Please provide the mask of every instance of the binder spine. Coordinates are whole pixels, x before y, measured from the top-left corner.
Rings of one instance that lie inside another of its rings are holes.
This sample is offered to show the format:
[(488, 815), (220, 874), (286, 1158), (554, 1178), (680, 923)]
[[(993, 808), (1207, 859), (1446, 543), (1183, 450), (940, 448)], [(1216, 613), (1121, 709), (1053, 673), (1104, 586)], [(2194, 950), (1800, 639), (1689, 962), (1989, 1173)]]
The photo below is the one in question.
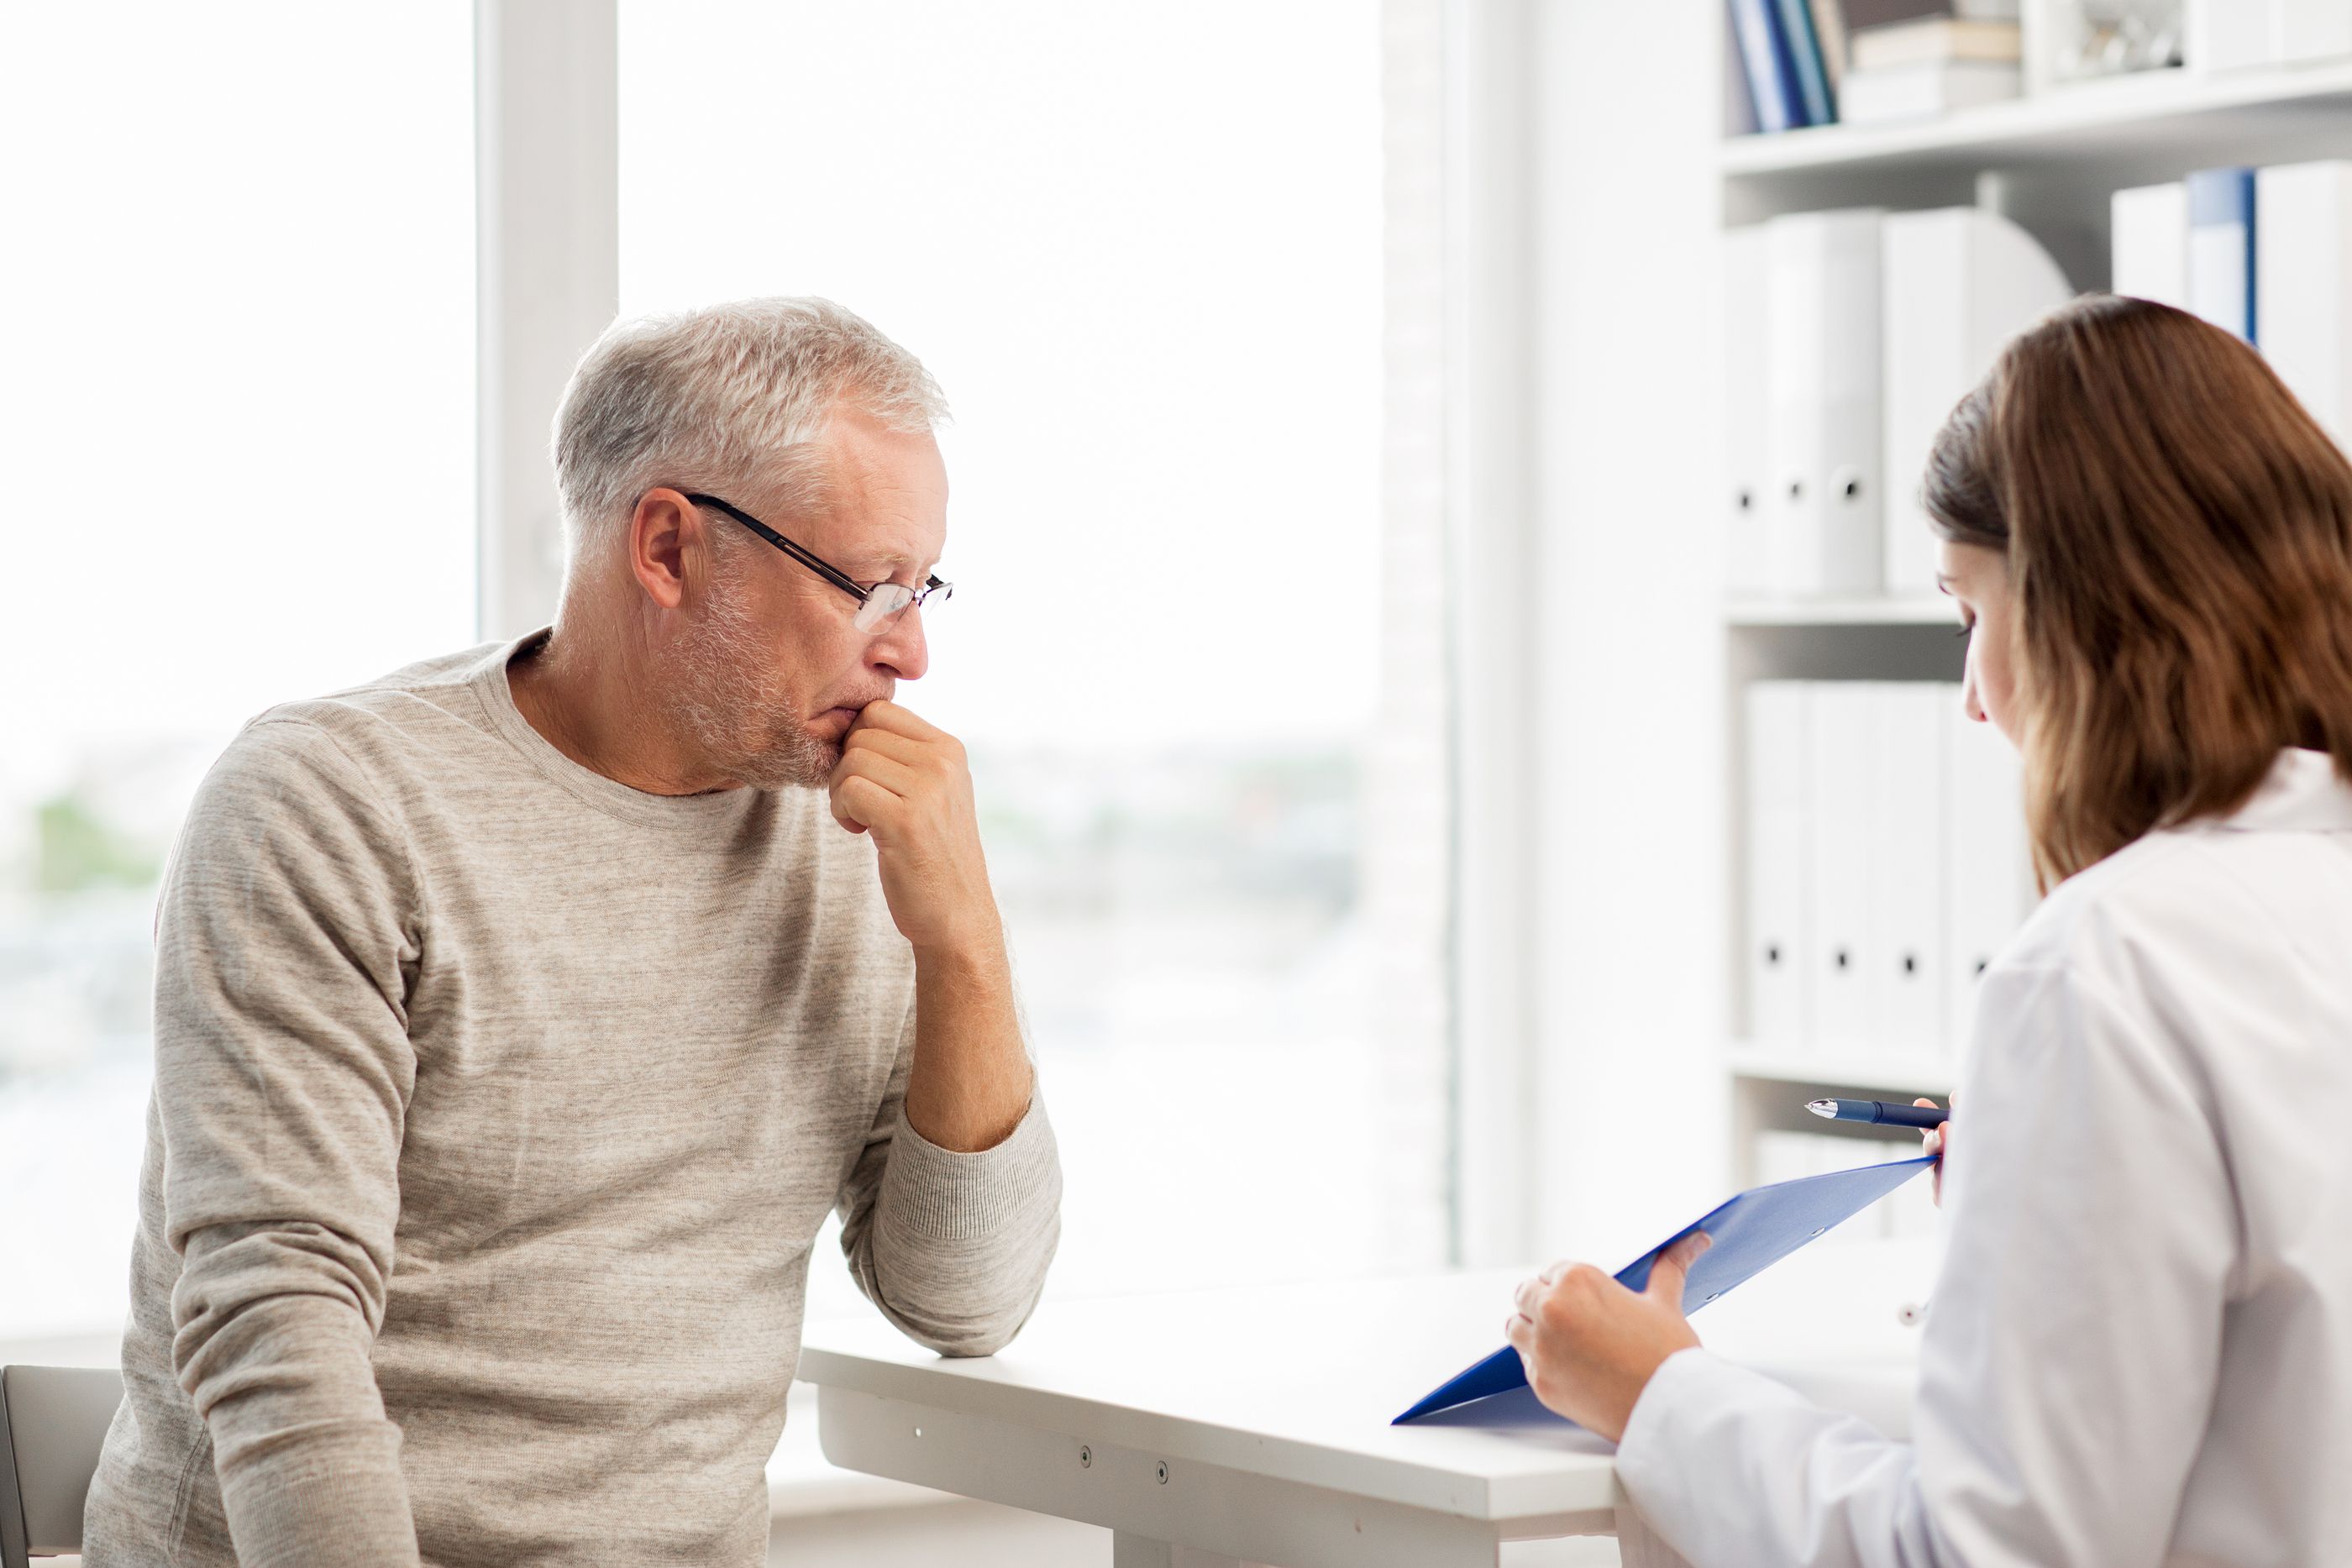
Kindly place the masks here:
[(2193, 172), (2186, 180), (2189, 214), (2189, 287), (2191, 308), (2199, 315), (2259, 347), (2255, 246), (2255, 170), (2240, 167)]
[(1773, 493), (1776, 590), (1790, 595), (1875, 594), (1883, 586), (1881, 214), (1875, 208), (1788, 215), (1769, 223), (1768, 448)]
[(1776, 0), (1728, 0), (1735, 35), (1760, 131), (1770, 133), (1801, 128), (1807, 123), (1795, 80), (1795, 69), (1780, 20)]
[(1825, 125), (1834, 122), (1836, 114), (1822, 44), (1814, 27), (1811, 0), (1777, 0), (1781, 23), (1808, 125)]

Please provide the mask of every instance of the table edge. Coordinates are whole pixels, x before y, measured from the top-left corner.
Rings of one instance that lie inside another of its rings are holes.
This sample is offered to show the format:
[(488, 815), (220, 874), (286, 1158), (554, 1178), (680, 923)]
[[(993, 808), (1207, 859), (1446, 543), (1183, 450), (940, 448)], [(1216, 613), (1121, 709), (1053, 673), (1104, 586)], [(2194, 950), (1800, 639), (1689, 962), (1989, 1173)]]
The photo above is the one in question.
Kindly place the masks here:
[[(1435, 1463), (1369, 1454), (1348, 1454), (1348, 1468), (1362, 1468), (1394, 1483), (1376, 1492), (1339, 1474), (1339, 1451), (1303, 1439), (1270, 1435), (1192, 1418), (1168, 1417), (1129, 1406), (1007, 1383), (944, 1375), (929, 1367), (813, 1344), (804, 1344), (797, 1377), (803, 1381), (1054, 1432), (1076, 1433), (1128, 1448), (1160, 1450), (1172, 1458), (1260, 1471), (1271, 1478), (1491, 1522), (1609, 1511), (1624, 1501), (1612, 1454), (1576, 1455), (1590, 1463), (1552, 1474), (1495, 1478)], [(1194, 1441), (1201, 1433), (1213, 1433), (1222, 1442)]]

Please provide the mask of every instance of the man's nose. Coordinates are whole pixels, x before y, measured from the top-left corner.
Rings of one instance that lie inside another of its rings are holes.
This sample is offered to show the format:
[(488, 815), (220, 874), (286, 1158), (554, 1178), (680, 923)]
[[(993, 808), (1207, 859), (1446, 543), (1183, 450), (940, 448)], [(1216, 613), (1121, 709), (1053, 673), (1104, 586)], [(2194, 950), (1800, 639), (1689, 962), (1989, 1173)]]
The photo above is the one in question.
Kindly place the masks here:
[(882, 629), (867, 647), (866, 659), (868, 667), (906, 681), (919, 680), (928, 670), (928, 647), (922, 625), (920, 606), (910, 605)]

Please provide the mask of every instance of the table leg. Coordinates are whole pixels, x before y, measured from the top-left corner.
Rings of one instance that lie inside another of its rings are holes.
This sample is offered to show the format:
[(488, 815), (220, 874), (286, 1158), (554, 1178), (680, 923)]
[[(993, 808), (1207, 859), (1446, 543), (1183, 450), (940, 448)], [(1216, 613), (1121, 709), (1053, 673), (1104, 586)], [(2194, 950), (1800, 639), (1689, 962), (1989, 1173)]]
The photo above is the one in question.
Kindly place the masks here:
[(1261, 1568), (1255, 1564), (1245, 1564), (1237, 1559), (1163, 1542), (1152, 1541), (1126, 1531), (1113, 1531), (1112, 1568)]

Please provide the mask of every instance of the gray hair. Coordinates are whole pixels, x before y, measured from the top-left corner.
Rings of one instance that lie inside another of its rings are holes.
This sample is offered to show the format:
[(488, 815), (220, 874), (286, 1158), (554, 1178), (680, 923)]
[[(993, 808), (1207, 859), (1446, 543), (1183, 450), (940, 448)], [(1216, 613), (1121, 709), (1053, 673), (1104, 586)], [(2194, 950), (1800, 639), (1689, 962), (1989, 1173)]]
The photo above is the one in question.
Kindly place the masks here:
[(856, 315), (824, 298), (775, 296), (614, 323), (583, 357), (567, 386), (553, 424), (553, 456), (569, 549), (575, 560), (599, 530), (617, 528), (646, 491), (660, 486), (721, 493), (751, 483), (782, 518), (804, 514), (823, 504), (827, 479), (821, 440), (835, 408), (852, 407), (896, 431), (929, 433), (948, 417), (944, 395), (918, 359)]

